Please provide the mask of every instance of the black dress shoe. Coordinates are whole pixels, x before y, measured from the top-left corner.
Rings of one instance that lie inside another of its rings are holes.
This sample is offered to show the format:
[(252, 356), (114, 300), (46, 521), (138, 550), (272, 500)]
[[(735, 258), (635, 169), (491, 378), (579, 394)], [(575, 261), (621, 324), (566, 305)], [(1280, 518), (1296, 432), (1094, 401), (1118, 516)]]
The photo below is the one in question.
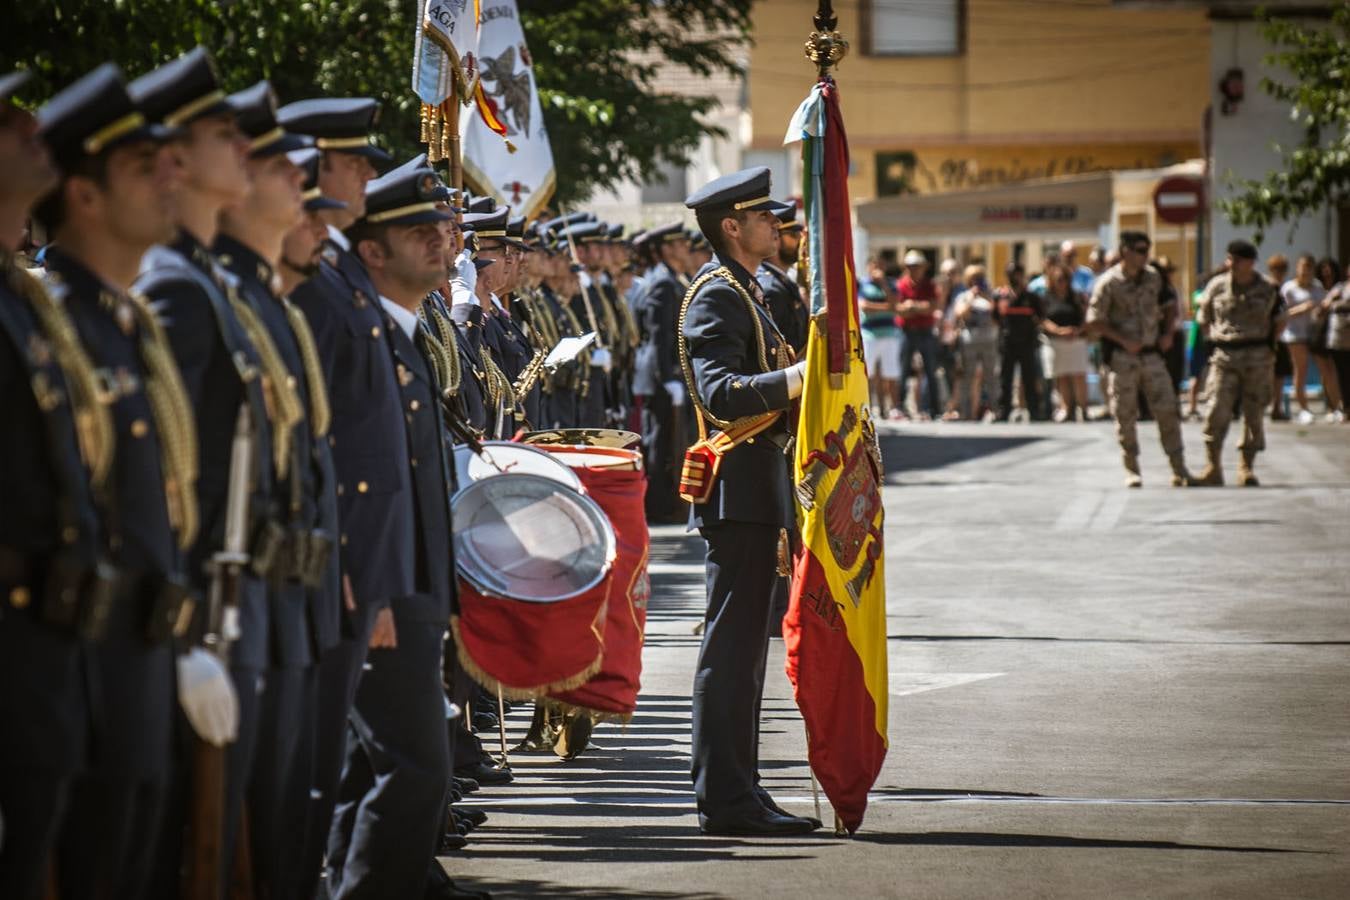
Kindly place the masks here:
[[(784, 817), (794, 817), (793, 814), (786, 811), (777, 805), (776, 803), (764, 788), (757, 784), (755, 787), (755, 791), (762, 805), (770, 811)], [(812, 816), (801, 816), (803, 818), (812, 823), (814, 828), (819, 829), (823, 823), (818, 819)]]
[(474, 712), (472, 719), (472, 727), (475, 732), (491, 732), (498, 730), (498, 720), (495, 713), (485, 711)]
[(460, 810), (455, 810), (454, 814), (458, 817), (466, 820), (475, 827), (481, 826), (487, 821), (488, 817), (486, 813), (479, 809), (462, 809)]
[(789, 836), (809, 834), (818, 827), (810, 820), (802, 817), (786, 816), (766, 810), (761, 811), (737, 818), (719, 822), (709, 822), (701, 827), (701, 833), (708, 835), (739, 836)]
[(427, 900), (491, 900), (491, 895), (487, 892), (471, 890), (457, 885), (451, 880), (438, 863), (434, 863), (423, 897)]
[(496, 786), (510, 784), (513, 780), (513, 775), (509, 768), (499, 767), (481, 761), (473, 765), (456, 769), (456, 776), (472, 778), (481, 785)]
[(454, 776), (453, 781), (454, 787), (459, 790), (461, 794), (466, 795), (477, 791), (480, 787), (479, 783), (473, 778)]
[(462, 801), (463, 795), (462, 791), (452, 785), (449, 792), (452, 803), (458, 803)]
[(467, 846), (468, 841), (465, 836), (458, 833), (449, 833), (442, 836), (439, 846), (439, 853), (443, 854), (460, 850)]

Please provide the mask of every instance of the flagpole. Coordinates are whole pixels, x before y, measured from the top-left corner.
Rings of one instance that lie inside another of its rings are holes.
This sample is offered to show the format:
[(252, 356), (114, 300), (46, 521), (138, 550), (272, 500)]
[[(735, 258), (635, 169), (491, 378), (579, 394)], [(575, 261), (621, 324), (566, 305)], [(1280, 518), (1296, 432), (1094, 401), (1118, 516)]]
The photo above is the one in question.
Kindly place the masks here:
[(849, 44), (836, 29), (837, 17), (833, 9), (832, 0), (819, 0), (817, 11), (813, 18), (815, 29), (810, 35), (805, 46), (805, 54), (817, 68), (818, 78), (824, 80), (832, 77), (829, 70), (837, 65), (848, 52)]
[(449, 166), (450, 184), (456, 191), (463, 191), (463, 173), (462, 144), (460, 134), (460, 100), (459, 91), (461, 75), (460, 68), (457, 64), (453, 68), (450, 94), (444, 104), (445, 126), (444, 133)]

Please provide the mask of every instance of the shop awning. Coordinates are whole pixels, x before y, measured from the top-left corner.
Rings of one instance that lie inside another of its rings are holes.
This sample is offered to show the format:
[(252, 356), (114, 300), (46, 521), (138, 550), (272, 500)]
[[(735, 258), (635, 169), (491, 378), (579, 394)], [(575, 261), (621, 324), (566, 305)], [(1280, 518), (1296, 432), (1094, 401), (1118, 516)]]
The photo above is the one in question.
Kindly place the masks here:
[(911, 243), (999, 238), (1005, 236), (1049, 237), (1094, 234), (1099, 226), (1113, 220), (1113, 172), (1104, 172), (955, 192), (889, 197), (861, 203), (856, 206), (857, 223), (872, 235), (902, 238)]

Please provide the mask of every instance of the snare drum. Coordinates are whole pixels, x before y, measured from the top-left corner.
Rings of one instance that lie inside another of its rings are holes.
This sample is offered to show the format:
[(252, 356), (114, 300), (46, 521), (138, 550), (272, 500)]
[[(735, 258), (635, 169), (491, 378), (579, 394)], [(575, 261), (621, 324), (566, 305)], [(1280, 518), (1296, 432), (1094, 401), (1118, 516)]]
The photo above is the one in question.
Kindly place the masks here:
[(466, 445), (457, 445), (454, 449), (455, 465), (459, 489), (463, 490), (470, 484), (485, 478), (506, 474), (531, 474), (545, 477), (578, 491), (583, 489), (578, 475), (565, 464), (539, 448), (508, 441), (483, 441), (481, 454), (475, 453)]
[(594, 447), (606, 447), (631, 450), (639, 449), (641, 444), (641, 435), (630, 431), (613, 429), (589, 428), (578, 428), (574, 429), (559, 429), (528, 432), (522, 438), (523, 442), (529, 444), (558, 444)]
[(451, 624), (460, 661), (469, 674), (489, 689), (513, 697), (536, 697), (555, 690), (568, 690), (583, 684), (599, 670), (604, 649), (608, 604), (617, 549), (614, 532), (605, 514), (593, 500), (546, 477), (530, 474), (505, 474), (472, 482), (455, 497), (453, 540), (459, 577), (458, 607)]
[(456, 495), (453, 513), (453, 538), (458, 570), (483, 593), (535, 603), (550, 603), (576, 596), (598, 585), (609, 572), (615, 557), (615, 535), (605, 512), (593, 501), (545, 476), (512, 472), (471, 482)]

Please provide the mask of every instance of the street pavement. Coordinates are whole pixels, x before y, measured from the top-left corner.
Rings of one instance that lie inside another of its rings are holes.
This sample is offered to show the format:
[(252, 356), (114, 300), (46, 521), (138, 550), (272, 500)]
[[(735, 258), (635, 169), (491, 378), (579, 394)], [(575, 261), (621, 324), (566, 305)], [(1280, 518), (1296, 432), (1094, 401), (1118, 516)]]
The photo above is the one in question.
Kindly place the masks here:
[[(1140, 425), (1145, 487), (1127, 491), (1110, 424), (884, 426), (890, 703), (889, 752), (858, 836), (848, 841), (823, 830), (804, 839), (705, 838), (698, 833), (689, 776), (689, 697), (703, 605), (702, 542), (673, 526), (653, 529), (651, 602), (640, 705), (630, 724), (598, 726), (587, 753), (568, 763), (547, 754), (512, 753), (515, 785), (476, 793), (470, 800), (491, 817), (465, 851), (443, 859), (453, 878), (501, 897), (604, 898), (1349, 897), (1350, 893), (1350, 426), (1273, 425), (1257, 468), (1262, 488), (1173, 489), (1153, 424)], [(782, 670), (783, 643), (771, 645), (763, 724), (762, 780), (783, 806), (802, 815), (813, 810), (803, 728)], [(531, 711), (519, 703), (507, 722), (512, 743), (523, 737)], [(1184, 431), (1193, 469), (1204, 462), (1198, 424)], [(1227, 475), (1236, 475), (1231, 435)]]

